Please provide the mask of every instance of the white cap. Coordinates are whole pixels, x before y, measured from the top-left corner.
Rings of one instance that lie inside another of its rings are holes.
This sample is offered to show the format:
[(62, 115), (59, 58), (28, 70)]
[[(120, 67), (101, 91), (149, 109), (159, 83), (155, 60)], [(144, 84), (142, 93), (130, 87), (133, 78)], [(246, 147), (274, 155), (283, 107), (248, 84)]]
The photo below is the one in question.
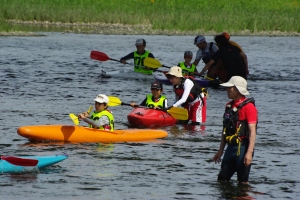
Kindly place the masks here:
[(204, 36), (200, 35), (196, 36), (194, 40), (194, 44), (196, 45), (202, 42), (206, 42), (206, 40)]
[(219, 84), (222, 86), (227, 87), (231, 87), (235, 86), (242, 95), (249, 95), (249, 93), (247, 89), (247, 81), (242, 77), (238, 76), (235, 76), (231, 77), (229, 81), (225, 83)]
[(178, 77), (183, 77), (182, 74), (182, 69), (181, 68), (177, 66), (173, 66), (173, 68), (172, 66), (167, 74), (172, 75)]
[(99, 103), (106, 103), (106, 105), (109, 101), (108, 97), (107, 96), (103, 94), (98, 94), (100, 95), (97, 95), (96, 99), (93, 100)]

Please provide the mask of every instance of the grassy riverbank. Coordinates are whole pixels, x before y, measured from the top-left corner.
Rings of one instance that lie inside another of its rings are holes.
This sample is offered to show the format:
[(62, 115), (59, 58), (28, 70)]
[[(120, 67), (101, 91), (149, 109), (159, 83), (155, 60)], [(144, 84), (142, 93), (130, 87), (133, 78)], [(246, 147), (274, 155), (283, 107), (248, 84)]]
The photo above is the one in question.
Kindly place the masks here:
[(226, 31), (236, 34), (254, 34), (269, 33), (270, 35), (278, 33), (287, 33), (296, 35), (300, 33), (300, 0), (253, 0), (249, 1), (245, 0), (181, 0), (129, 0), (127, 1), (119, 0), (35, 0), (0, 0), (0, 32), (11, 31), (15, 29), (22, 31), (22, 28), (9, 24), (7, 20), (14, 22), (25, 23), (23, 22), (51, 25), (74, 25), (91, 26), (117, 24), (134, 27), (136, 34), (145, 34), (145, 32), (157, 34), (181, 34), (210, 33)]

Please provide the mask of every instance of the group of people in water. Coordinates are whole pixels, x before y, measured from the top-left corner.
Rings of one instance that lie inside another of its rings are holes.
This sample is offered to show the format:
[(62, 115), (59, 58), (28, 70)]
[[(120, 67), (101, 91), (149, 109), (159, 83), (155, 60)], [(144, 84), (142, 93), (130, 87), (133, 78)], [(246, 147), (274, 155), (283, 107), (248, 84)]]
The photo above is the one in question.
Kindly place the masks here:
[[(217, 163), (222, 162), (218, 180), (223, 181), (229, 181), (236, 171), (239, 183), (248, 183), (252, 160), (254, 153), (258, 115), (253, 98), (244, 97), (249, 94), (247, 87), (247, 75), (249, 74), (247, 57), (239, 45), (230, 40), (230, 36), (225, 32), (214, 37), (215, 43), (207, 43), (205, 37), (200, 35), (194, 39), (194, 43), (199, 49), (193, 63), (191, 63), (194, 54), (190, 51), (184, 52), (184, 61), (179, 63), (178, 66), (173, 66), (165, 75), (173, 85), (173, 89), (176, 96), (176, 102), (169, 107), (167, 99), (163, 94), (163, 85), (156, 81), (151, 84), (151, 94), (147, 94), (143, 102), (139, 105), (133, 102), (131, 103), (131, 107), (146, 106), (153, 109), (162, 109), (167, 110), (173, 107), (185, 107), (188, 111), (188, 120), (179, 122), (185, 124), (190, 121), (192, 125), (198, 125), (202, 124), (204, 119), (203, 112), (206, 105), (206, 97), (207, 91), (198, 84), (191, 76), (201, 76), (208, 70), (207, 76), (214, 79), (218, 78), (222, 86), (226, 88), (228, 98), (232, 100), (226, 104), (223, 119), (223, 127), (221, 135), (221, 140), (219, 149), (212, 159)], [(107, 109), (109, 100), (107, 96), (103, 94), (99, 94), (95, 99), (95, 111), (90, 115), (85, 112), (78, 115), (78, 118), (88, 123), (90, 127), (97, 128), (110, 131), (114, 131), (114, 118), (111, 112)], [(137, 50), (121, 58), (119, 61), (125, 64), (128, 59), (134, 59), (134, 71), (139, 73), (152, 74), (153, 70), (144, 65), (143, 60), (147, 57), (154, 58), (153, 54), (146, 50), (146, 41), (143, 39), (138, 39), (135, 43)], [(205, 62), (205, 66), (199, 73), (196, 68), (201, 59)], [(223, 159), (221, 160), (226, 143), (227, 145)]]

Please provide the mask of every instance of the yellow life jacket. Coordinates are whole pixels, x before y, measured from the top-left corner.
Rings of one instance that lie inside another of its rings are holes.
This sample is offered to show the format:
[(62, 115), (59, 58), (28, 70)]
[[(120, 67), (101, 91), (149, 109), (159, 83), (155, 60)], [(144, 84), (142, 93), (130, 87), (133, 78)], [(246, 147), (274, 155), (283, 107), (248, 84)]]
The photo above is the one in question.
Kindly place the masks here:
[(189, 75), (189, 73), (194, 72), (195, 72), (196, 66), (193, 64), (191, 64), (190, 68), (186, 67), (184, 63), (185, 62), (181, 62), (180, 61), (179, 66), (182, 70), (182, 74), (185, 75)]
[(152, 75), (153, 70), (147, 69), (145, 69), (144, 63), (144, 59), (149, 56), (150, 52), (149, 51), (145, 51), (144, 54), (141, 55), (136, 52), (138, 51), (135, 51), (134, 54), (134, 65), (135, 63), (134, 71), (137, 72), (141, 73), (146, 74)]
[[(104, 110), (100, 112), (93, 112), (90, 118), (95, 121), (100, 119), (103, 116), (107, 116), (109, 119), (109, 124), (106, 124), (98, 128), (101, 130), (108, 130), (113, 131), (114, 129), (114, 118), (111, 112), (107, 110)], [(89, 125), (90, 128), (95, 128), (91, 125)]]
[(163, 108), (164, 106), (164, 102), (166, 98), (166, 96), (162, 95), (157, 102), (154, 102), (152, 99), (153, 95), (152, 94), (148, 94), (147, 96), (146, 94), (146, 99), (147, 97), (146, 103), (145, 103), (147, 107), (152, 108), (156, 107)]

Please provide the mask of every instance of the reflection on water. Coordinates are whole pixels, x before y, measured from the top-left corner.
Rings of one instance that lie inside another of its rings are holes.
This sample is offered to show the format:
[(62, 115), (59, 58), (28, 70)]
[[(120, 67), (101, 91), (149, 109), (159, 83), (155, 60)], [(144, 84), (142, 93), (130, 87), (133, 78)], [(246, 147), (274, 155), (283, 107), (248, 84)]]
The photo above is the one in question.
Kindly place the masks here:
[[(123, 65), (113, 61), (99, 62), (89, 58), (90, 50), (98, 50), (106, 53), (109, 57), (117, 59), (134, 50), (134, 43), (137, 38), (146, 38), (147, 48), (165, 65), (175, 65), (182, 60), (183, 51), (190, 50), (196, 52), (192, 36), (170, 36), (92, 35), (45, 33), (47, 37), (9, 37), (1, 38), (0, 59), (1, 110), (3, 114), (0, 118), (1, 150), (3, 155), (45, 155), (65, 153), (69, 155), (68, 159), (39, 172), (15, 175), (5, 174), (1, 175), (0, 184), (2, 188), (0, 192), (1, 197), (9, 199), (27, 199), (53, 198), (76, 199), (254, 199), (287, 198), (296, 199), (300, 196), (299, 185), (300, 176), (298, 172), (300, 170), (298, 134), (300, 120), (299, 111), (299, 99), (300, 87), (298, 83), (300, 75), (299, 59), (299, 37), (231, 37), (242, 46), (249, 59), (249, 67), (251, 75), (249, 79), (249, 91), (255, 99), (259, 114), (258, 134), (254, 159), (250, 176), (250, 186), (238, 185), (234, 175), (231, 183), (218, 183), (216, 179), (221, 166), (211, 161), (219, 146), (222, 127), (222, 116), (227, 97), (224, 89), (209, 89), (210, 97), (207, 101), (207, 123), (202, 126), (176, 126), (163, 128), (170, 134), (164, 139), (140, 143), (97, 144), (93, 143), (30, 142), (16, 133), (18, 126), (42, 124), (62, 124), (73, 125), (68, 114), (86, 111), (87, 107), (94, 104), (93, 98), (100, 93), (119, 97), (124, 102), (142, 102), (149, 90), (151, 81), (111, 79), (102, 79), (99, 74), (103, 70), (133, 69), (131, 65)], [(127, 115), (133, 108), (126, 106), (110, 107), (114, 114), (117, 129), (128, 129)], [(171, 103), (174, 96), (171, 86), (164, 86), (164, 92)], [(207, 40), (212, 41), (213, 37), (208, 36)], [(204, 67), (202, 62), (198, 69)]]

